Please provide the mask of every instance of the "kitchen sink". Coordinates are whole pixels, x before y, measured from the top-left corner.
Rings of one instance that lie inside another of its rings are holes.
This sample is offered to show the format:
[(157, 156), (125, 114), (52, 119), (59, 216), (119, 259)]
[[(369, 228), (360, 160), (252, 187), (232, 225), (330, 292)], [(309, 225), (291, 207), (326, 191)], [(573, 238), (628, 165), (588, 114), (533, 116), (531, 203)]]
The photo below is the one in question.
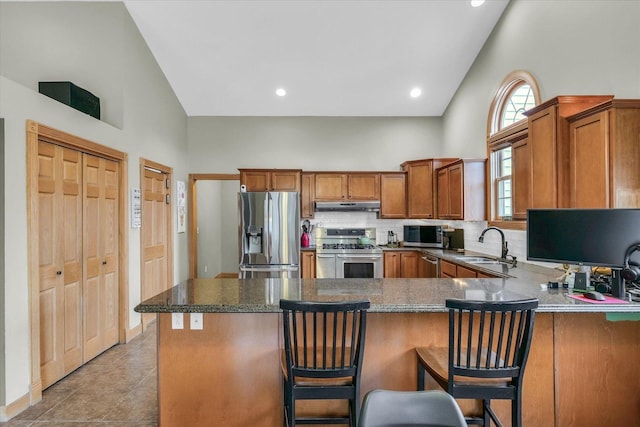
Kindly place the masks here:
[(472, 256), (458, 256), (454, 259), (461, 261), (472, 264), (505, 264), (506, 262), (494, 258), (478, 256)]

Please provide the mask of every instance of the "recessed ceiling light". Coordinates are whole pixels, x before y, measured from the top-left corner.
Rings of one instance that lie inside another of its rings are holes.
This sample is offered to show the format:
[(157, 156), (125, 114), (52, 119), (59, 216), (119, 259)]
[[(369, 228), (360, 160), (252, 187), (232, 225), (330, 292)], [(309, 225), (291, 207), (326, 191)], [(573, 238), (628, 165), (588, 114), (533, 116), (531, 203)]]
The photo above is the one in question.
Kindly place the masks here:
[(282, 88), (278, 88), (276, 91), (276, 95), (280, 97), (284, 97), (286, 94), (286, 90)]
[(417, 88), (413, 88), (410, 92), (410, 96), (413, 98), (421, 97), (422, 91), (421, 89), (416, 87)]
[(472, 7), (478, 7), (484, 4), (485, 0), (471, 0), (470, 4), (471, 4)]

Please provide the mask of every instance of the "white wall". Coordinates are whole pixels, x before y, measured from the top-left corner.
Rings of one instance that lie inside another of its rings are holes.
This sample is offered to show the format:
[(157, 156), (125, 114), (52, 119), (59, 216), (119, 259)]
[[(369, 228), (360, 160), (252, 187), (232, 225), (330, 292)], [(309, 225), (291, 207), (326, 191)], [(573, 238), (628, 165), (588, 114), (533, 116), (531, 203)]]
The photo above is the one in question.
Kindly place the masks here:
[[(486, 157), (486, 136), (489, 107), (501, 82), (511, 71), (522, 69), (531, 72), (537, 80), (543, 101), (561, 95), (609, 94), (621, 98), (640, 98), (640, 1), (592, 0), (575, 1), (563, 0), (511, 0), (501, 19), (468, 73), (447, 109), (443, 118), (444, 154), (448, 156)], [(499, 233), (488, 233), (484, 244), (477, 243), (478, 228), (467, 224), (471, 229), (464, 231), (468, 249), (494, 253), (499, 246)], [(507, 230), (506, 235), (512, 252), (521, 260), (526, 259), (526, 232)], [(470, 239), (467, 235), (472, 229), (475, 239)]]
[[(5, 121), (4, 174), (3, 183), (6, 200), (5, 213), (4, 264), (12, 267), (4, 272), (5, 302), (3, 313), (5, 324), (5, 352), (0, 359), (6, 371), (6, 382), (0, 385), (5, 391), (6, 405), (29, 393), (30, 377), (28, 279), (27, 275), (26, 166), (26, 120), (33, 120), (55, 128), (128, 153), (129, 169), (129, 187), (139, 187), (139, 162), (142, 157), (173, 167), (175, 179), (187, 180), (187, 131), (186, 116), (122, 3), (85, 4), (72, 2), (38, 3), (4, 3), (0, 5), (0, 115)], [(64, 80), (67, 75), (99, 96), (111, 123), (97, 120), (38, 93), (36, 82), (54, 78)], [(132, 310), (140, 301), (140, 240), (139, 229), (129, 229), (129, 294), (130, 328), (140, 323), (139, 315)], [(187, 247), (185, 234), (174, 235), (175, 253), (175, 282), (187, 278)]]
[(308, 170), (399, 170), (401, 163), (407, 160), (441, 156), (443, 150), (442, 142), (441, 118), (382, 118), (334, 117), (190, 117), (189, 121), (189, 162), (192, 173), (238, 173), (237, 168), (292, 168)]
[(499, 22), (462, 83), (444, 115), (443, 128), (445, 155), (486, 156), (486, 136), (489, 107), (502, 80), (512, 71), (522, 69), (531, 72), (537, 80), (543, 101), (561, 95), (609, 94), (621, 98), (640, 98), (640, 2), (623, 0), (511, 0)]

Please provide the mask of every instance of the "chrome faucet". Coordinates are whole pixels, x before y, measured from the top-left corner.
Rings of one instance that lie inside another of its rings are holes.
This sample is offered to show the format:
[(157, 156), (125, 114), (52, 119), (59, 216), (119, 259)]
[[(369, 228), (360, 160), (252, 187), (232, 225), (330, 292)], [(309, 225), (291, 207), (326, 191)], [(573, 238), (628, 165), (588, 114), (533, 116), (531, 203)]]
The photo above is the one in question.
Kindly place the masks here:
[[(490, 230), (495, 230), (499, 232), (501, 236), (501, 254), (500, 259), (507, 261), (508, 251), (508, 243), (505, 239), (504, 232), (500, 228), (493, 226), (484, 229), (478, 239), (479, 242), (483, 243), (485, 233)], [(513, 260), (512, 262), (515, 267), (516, 257), (512, 256)]]

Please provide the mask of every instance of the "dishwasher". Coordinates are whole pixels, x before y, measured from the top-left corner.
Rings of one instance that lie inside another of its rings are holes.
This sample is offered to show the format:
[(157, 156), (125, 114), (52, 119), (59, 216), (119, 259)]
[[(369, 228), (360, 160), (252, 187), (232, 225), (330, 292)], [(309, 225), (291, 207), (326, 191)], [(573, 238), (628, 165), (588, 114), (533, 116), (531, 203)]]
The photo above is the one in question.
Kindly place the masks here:
[(419, 266), (419, 278), (440, 278), (440, 259), (437, 257), (425, 252), (422, 252), (421, 258)]

